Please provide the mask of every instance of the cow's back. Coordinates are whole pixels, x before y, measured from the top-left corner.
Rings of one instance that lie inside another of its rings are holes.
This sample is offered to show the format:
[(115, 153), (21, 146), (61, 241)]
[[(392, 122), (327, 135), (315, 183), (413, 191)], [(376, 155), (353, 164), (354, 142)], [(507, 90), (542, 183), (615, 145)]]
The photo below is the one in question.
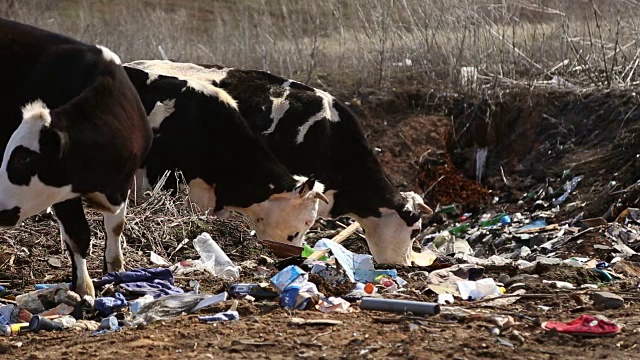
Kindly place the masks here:
[[(55, 109), (77, 96), (83, 91), (85, 83), (78, 86), (76, 79), (87, 77), (77, 73), (84, 67), (77, 65), (86, 61), (87, 51), (92, 52), (96, 58), (100, 58), (99, 49), (67, 37), (31, 26), (0, 18), (0, 81), (7, 90), (0, 99), (0, 104), (3, 114), (0, 124), (0, 150), (4, 150), (9, 137), (18, 126), (22, 118), (20, 109), (23, 105), (40, 97), (45, 101), (50, 109)], [(55, 68), (53, 62), (64, 63), (64, 59), (71, 60), (66, 63), (63, 71), (57, 70), (47, 75), (47, 70)], [(69, 52), (70, 57), (64, 53)]]

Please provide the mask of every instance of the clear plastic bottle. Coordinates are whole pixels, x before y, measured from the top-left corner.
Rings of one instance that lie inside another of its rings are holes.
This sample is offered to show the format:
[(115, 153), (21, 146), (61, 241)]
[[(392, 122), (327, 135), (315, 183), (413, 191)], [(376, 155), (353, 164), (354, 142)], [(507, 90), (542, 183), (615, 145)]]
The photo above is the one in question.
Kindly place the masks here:
[(194, 247), (199, 254), (208, 271), (217, 276), (227, 280), (239, 279), (239, 268), (230, 260), (226, 254), (211, 237), (209, 233), (204, 232), (193, 241)]

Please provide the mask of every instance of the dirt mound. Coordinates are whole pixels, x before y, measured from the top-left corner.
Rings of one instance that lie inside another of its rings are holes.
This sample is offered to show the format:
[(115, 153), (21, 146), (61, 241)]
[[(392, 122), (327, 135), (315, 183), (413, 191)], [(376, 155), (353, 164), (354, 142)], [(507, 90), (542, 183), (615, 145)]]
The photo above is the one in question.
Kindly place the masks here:
[(454, 203), (462, 205), (464, 209), (473, 211), (490, 203), (490, 195), (488, 190), (479, 185), (475, 180), (468, 179), (461, 171), (454, 166), (451, 160), (446, 152), (442, 151), (435, 153), (429, 153), (423, 160), (420, 166), (421, 170), (417, 179), (417, 183), (424, 193), (424, 198), (427, 203), (432, 204), (446, 205)]
[(404, 191), (419, 191), (420, 189), (415, 180), (419, 172), (422, 159), (428, 152), (446, 150), (448, 137), (451, 132), (451, 119), (441, 116), (399, 115), (376, 116), (376, 110), (369, 113), (359, 107), (356, 112), (365, 125), (367, 138), (371, 146), (379, 149), (378, 158), (393, 184)]

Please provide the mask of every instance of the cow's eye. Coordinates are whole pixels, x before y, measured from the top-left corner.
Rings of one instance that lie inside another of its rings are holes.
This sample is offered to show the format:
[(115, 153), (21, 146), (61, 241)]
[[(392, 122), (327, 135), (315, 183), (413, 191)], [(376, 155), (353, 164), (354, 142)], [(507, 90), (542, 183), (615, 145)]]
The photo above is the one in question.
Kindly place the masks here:
[(299, 232), (294, 233), (296, 234), (290, 235), (287, 236), (287, 240), (291, 242), (292, 241), (299, 235)]

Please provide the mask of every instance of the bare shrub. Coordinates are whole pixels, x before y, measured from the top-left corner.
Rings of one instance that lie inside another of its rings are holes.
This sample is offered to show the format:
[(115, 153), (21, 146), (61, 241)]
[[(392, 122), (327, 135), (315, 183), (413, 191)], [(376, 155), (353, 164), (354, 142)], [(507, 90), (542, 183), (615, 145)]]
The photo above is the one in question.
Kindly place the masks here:
[(476, 67), (483, 91), (502, 84), (557, 85), (560, 77), (577, 86), (621, 87), (637, 85), (640, 48), (637, 42), (640, 4), (637, 0), (504, 0), (500, 1), (454, 0), (344, 0), (302, 1), (295, 0), (213, 1), (143, 0), (139, 1), (113, 0), (92, 1), (88, 0), (2, 0), (0, 4), (0, 14), (5, 17), (61, 32), (88, 42), (101, 43), (117, 51), (124, 60), (160, 58), (159, 45), (174, 60), (224, 64), (228, 66), (263, 69), (318, 86), (356, 92), (369, 88), (383, 90), (390, 87), (413, 85), (422, 87), (461, 90), (461, 67)]

